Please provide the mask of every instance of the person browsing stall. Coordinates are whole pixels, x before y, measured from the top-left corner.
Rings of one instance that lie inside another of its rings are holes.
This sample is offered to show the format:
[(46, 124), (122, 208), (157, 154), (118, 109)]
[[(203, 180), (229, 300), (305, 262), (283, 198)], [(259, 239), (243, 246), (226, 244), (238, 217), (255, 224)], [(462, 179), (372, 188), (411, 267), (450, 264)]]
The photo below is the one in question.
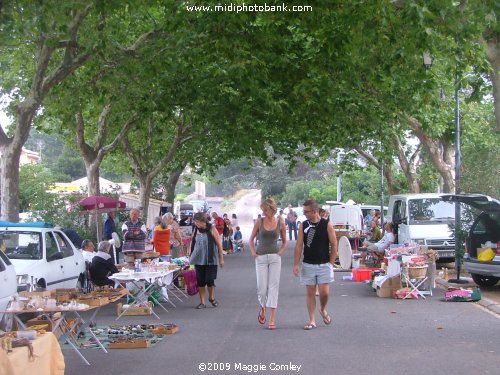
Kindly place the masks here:
[(168, 212), (162, 216), (162, 220), (166, 223), (171, 232), (170, 241), (170, 245), (172, 256), (172, 258), (177, 258), (183, 255), (182, 252), (182, 238), (180, 230), (179, 225), (174, 219), (173, 213)]
[[(295, 250), (293, 272), (295, 276), (300, 276), (300, 284), (306, 286), (307, 296), (307, 305), (309, 321), (302, 329), (309, 330), (316, 328), (315, 312), (316, 304), (316, 285), (318, 288), (320, 304), (319, 312), (322, 317), (324, 323), (327, 325), (331, 324), (332, 320), (326, 308), (329, 297), (329, 284), (334, 281), (334, 275), (333, 271), (334, 265), (337, 255), (337, 239), (333, 225), (319, 215), (319, 205), (312, 199), (304, 202), (303, 207), (303, 212), (307, 219), (306, 221), (300, 224), (298, 232), (298, 239), (296, 243)], [(303, 253), (302, 265), (300, 268), (300, 262)]]
[(201, 309), (206, 308), (206, 303), (205, 299), (206, 289), (208, 289), (208, 297), (209, 301), (213, 307), (217, 307), (219, 303), (215, 298), (215, 280), (217, 276), (218, 265), (224, 268), (224, 260), (221, 240), (218, 232), (215, 227), (208, 222), (208, 217), (204, 212), (199, 212), (194, 215), (195, 229), (192, 238), (190, 263), (195, 266), (197, 283), (199, 290), (200, 302), (195, 309)]
[(136, 259), (143, 260), (145, 249), (145, 240), (147, 236), (147, 230), (145, 224), (139, 219), (140, 211), (136, 208), (131, 208), (129, 216), (129, 220), (125, 221), (122, 227), (122, 232), (124, 241), (123, 246), (123, 250), (125, 261), (131, 266), (133, 266)]
[(168, 256), (170, 253), (170, 243), (171, 231), (168, 227), (167, 223), (159, 217), (158, 224), (154, 227), (152, 243), (156, 252), (160, 253), (161, 256)]

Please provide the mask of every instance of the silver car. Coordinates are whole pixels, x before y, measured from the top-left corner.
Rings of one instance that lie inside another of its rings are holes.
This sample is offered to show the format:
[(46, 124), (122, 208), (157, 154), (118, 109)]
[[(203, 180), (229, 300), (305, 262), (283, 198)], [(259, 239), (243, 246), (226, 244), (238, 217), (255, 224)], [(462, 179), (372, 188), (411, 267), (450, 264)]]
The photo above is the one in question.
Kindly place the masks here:
[[(474, 220), (469, 230), (466, 240), (466, 252), (464, 256), (464, 269), (470, 273), (475, 283), (481, 286), (494, 286), (500, 279), (500, 248), (496, 245), (500, 245), (500, 201), (489, 196), (478, 194), (461, 194), (459, 195), (446, 195), (441, 198), (446, 201), (457, 202), (465, 204), (477, 210), (479, 214)], [(478, 249), (488, 241), (498, 248), (492, 248), (497, 253), (493, 260), (487, 262), (478, 260)]]

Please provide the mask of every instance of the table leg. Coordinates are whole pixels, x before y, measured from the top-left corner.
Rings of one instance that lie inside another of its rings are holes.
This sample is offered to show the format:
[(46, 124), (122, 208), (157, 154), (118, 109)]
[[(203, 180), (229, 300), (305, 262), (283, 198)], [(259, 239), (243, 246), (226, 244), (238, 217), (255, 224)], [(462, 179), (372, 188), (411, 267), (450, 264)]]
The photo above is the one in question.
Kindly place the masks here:
[(78, 337), (79, 333), (84, 331), (87, 328), (89, 328), (89, 331), (92, 336), (100, 348), (106, 353), (108, 353), (108, 352), (101, 342), (94, 333), (90, 327), (91, 322), (94, 321), (95, 318), (101, 307), (99, 307), (95, 309), (88, 321), (85, 321), (78, 312), (75, 312), (75, 314), (82, 323), (77, 332), (76, 336)]

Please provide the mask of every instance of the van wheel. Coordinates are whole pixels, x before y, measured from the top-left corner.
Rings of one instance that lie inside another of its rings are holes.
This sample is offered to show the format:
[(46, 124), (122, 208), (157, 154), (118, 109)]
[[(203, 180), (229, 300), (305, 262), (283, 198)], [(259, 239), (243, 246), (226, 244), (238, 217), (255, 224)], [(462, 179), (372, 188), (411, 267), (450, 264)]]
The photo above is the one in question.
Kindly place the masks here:
[(477, 285), (485, 287), (491, 287), (497, 284), (497, 283), (500, 279), (500, 278), (491, 276), (487, 276), (476, 274), (471, 274), (473, 280)]

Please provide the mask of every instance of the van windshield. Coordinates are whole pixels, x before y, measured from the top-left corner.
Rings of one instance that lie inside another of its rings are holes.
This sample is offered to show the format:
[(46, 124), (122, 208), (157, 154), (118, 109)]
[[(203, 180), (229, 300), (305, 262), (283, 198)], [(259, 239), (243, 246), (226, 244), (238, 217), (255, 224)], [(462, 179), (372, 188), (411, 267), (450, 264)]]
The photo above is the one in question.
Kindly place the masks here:
[(455, 214), (454, 211), (454, 203), (442, 201), (440, 198), (424, 198), (422, 199), (413, 199), (409, 201), (409, 224), (428, 224), (443, 223), (447, 224), (453, 222)]
[(37, 232), (21, 231), (0, 231), (0, 246), (9, 259), (16, 259), (37, 260), (42, 259), (41, 235)]

